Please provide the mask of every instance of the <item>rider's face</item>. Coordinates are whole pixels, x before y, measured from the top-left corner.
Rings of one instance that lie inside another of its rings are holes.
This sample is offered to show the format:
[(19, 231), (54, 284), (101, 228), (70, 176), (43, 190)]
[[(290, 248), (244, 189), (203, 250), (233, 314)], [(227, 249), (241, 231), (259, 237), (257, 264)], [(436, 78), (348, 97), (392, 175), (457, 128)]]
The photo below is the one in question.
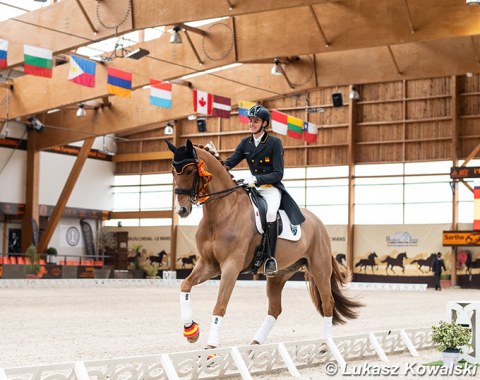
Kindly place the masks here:
[(250, 131), (252, 134), (256, 134), (260, 132), (262, 130), (262, 126), (263, 120), (259, 118), (255, 117), (250, 117), (249, 120), (249, 127)]

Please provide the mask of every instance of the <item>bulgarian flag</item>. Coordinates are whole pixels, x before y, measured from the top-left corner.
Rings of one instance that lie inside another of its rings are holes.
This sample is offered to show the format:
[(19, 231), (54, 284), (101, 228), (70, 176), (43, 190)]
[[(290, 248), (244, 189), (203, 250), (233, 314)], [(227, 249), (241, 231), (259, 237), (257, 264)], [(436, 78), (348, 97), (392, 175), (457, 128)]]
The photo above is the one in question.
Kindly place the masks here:
[(53, 55), (52, 50), (37, 47), (29, 45), (24, 45), (24, 73), (33, 75), (38, 76), (52, 78), (52, 69)]
[(302, 137), (303, 129), (303, 124), (304, 124), (303, 120), (297, 118), (292, 116), (288, 115), (288, 128), (287, 135), (294, 138), (299, 139), (303, 138)]

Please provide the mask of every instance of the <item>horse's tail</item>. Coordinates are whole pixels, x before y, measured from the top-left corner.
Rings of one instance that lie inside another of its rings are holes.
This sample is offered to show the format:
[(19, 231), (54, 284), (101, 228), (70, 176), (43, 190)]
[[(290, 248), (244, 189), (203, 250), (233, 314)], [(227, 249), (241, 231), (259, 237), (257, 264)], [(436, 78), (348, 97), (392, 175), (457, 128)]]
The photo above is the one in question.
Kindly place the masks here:
[[(334, 300), (333, 317), (333, 323), (334, 325), (347, 323), (347, 319), (354, 319), (358, 317), (358, 313), (357, 309), (364, 306), (363, 304), (346, 296), (342, 291), (341, 287), (345, 286), (350, 281), (351, 277), (350, 273), (348, 272), (341, 271), (333, 256), (332, 257), (332, 265), (331, 286), (332, 295)], [(308, 283), (308, 287), (311, 298), (318, 312), (323, 316), (324, 316), (320, 294), (312, 276), (306, 270), (305, 274), (305, 278)]]
[(419, 260), (414, 260), (410, 263), (413, 264), (418, 263), (419, 265)]
[(385, 259), (380, 262), (384, 263), (387, 262), (389, 257), (386, 257)]
[(357, 267), (361, 265), (361, 261), (360, 261), (356, 263), (355, 266), (356, 267)]

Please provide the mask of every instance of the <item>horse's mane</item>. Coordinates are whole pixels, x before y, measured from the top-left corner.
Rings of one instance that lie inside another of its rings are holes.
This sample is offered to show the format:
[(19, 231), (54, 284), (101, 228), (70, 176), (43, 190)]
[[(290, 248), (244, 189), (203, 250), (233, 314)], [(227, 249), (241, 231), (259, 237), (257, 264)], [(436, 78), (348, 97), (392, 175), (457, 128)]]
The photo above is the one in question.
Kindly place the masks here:
[(193, 144), (194, 147), (199, 148), (211, 154), (222, 166), (231, 176), (232, 180), (234, 177), (230, 172), (229, 168), (225, 167), (224, 163), (224, 159), (223, 161), (218, 154), (218, 152), (215, 152), (208, 147), (209, 146), (204, 146), (200, 144), (199, 145), (195, 144)]

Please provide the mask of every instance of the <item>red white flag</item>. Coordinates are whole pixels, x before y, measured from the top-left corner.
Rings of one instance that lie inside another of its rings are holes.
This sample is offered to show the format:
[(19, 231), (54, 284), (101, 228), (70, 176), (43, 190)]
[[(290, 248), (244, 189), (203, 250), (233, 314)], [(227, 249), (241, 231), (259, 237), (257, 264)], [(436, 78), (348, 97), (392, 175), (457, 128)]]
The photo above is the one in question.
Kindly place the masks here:
[(213, 116), (223, 118), (228, 118), (230, 117), (231, 107), (231, 99), (229, 98), (217, 95), (213, 95)]
[(480, 230), (480, 187), (474, 187), (474, 218), (473, 229), (477, 231)]
[(213, 95), (209, 93), (203, 91), (193, 90), (193, 95), (194, 111), (197, 113), (205, 115), (212, 115), (213, 97)]
[(272, 131), (282, 135), (286, 135), (287, 133), (288, 115), (278, 111), (274, 110), (272, 110), (271, 115), (271, 119)]

